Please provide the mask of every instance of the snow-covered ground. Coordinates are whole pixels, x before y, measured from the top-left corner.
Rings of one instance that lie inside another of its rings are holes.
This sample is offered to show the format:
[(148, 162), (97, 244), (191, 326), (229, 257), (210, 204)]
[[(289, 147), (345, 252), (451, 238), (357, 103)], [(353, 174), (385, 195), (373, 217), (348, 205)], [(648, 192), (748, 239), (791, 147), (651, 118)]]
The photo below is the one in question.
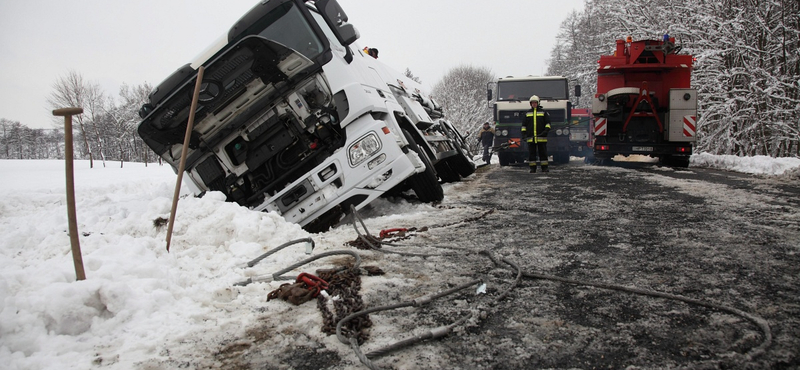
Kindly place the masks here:
[[(233, 288), (234, 283), (255, 275), (269, 274), (306, 257), (304, 244), (293, 246), (271, 256), (253, 268), (241, 268), (244, 263), (285, 242), (312, 236), (317, 244), (314, 253), (345, 248), (342, 244), (356, 237), (351, 227), (340, 227), (326, 233), (311, 235), (274, 214), (253, 212), (225, 201), (219, 192), (200, 198), (191, 197), (183, 186), (170, 252), (165, 251), (166, 227), (155, 227), (154, 220), (169, 217), (176, 176), (169, 166), (109, 163), (104, 169), (97, 161), (91, 170), (86, 162), (77, 162), (75, 174), (78, 224), (86, 281), (76, 281), (69, 241), (63, 161), (1, 160), (0, 165), (0, 235), (0, 367), (6, 369), (161, 369), (182, 367), (164, 361), (172, 352), (195, 353), (198, 358), (209, 356), (202, 352), (226, 338), (233, 339), (260, 317), (298, 314), (283, 302), (265, 303), (266, 294), (281, 283), (259, 284)], [(800, 158), (737, 157), (700, 154), (692, 157), (691, 167), (708, 167), (759, 175), (800, 178)], [(432, 206), (377, 200), (374, 215), (378, 218), (401, 218), (406, 221), (437, 211)], [(321, 342), (338, 343), (337, 339), (319, 332), (318, 323), (310, 319), (305, 328), (294, 328)], [(372, 330), (382, 330), (377, 322)], [(387, 265), (400, 260), (386, 260)]]

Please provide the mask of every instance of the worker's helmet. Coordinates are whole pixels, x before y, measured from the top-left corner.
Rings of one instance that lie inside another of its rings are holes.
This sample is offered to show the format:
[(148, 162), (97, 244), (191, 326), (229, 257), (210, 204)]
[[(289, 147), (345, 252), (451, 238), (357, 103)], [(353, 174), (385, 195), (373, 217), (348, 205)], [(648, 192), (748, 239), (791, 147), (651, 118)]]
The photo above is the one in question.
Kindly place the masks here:
[(535, 102), (539, 103), (540, 102), (540, 98), (536, 95), (534, 95), (530, 97), (529, 102), (537, 101)]

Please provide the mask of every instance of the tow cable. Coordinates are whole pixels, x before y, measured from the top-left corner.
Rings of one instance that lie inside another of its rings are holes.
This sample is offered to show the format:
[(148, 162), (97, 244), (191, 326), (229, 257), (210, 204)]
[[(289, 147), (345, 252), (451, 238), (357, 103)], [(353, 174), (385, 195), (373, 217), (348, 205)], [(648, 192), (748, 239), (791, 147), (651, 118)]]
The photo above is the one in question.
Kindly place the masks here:
[[(452, 256), (460, 254), (455, 252), (435, 253), (428, 254), (407, 252), (394, 251), (382, 248), (380, 246), (409, 247), (422, 247), (424, 246), (405, 244), (407, 245), (401, 245), (383, 241), (383, 238), (376, 237), (370, 233), (358, 211), (351, 204), (352, 225), (358, 236), (356, 240), (347, 242), (348, 245), (361, 249), (365, 249), (405, 256), (422, 257)], [(465, 248), (461, 248), (441, 246), (434, 245), (429, 247), (465, 251)], [(359, 222), (364, 230), (363, 235), (358, 226)], [(391, 237), (392, 233), (382, 233), (383, 234)], [(421, 230), (427, 231), (428, 227), (423, 227)], [(408, 231), (417, 230), (414, 228), (409, 228)], [(406, 234), (404, 238), (409, 237)], [(391, 230), (399, 230), (397, 229), (388, 229)]]
[(340, 250), (338, 251), (328, 251), (301, 261), (272, 274), (255, 276), (234, 284), (236, 286), (245, 286), (257, 282), (270, 282), (278, 280), (296, 280), (298, 277), (286, 277), (282, 275), (296, 268), (325, 257), (336, 255), (351, 255), (357, 260), (352, 268), (356, 269), (360, 268), (361, 258), (356, 252), (349, 250)]
[[(749, 360), (762, 355), (772, 342), (772, 334), (768, 321), (760, 317), (729, 306), (719, 304), (673, 294), (624, 286), (612, 284), (588, 282), (548, 275), (527, 272), (523, 272), (522, 276), (529, 279), (546, 280), (555, 281), (570, 284), (588, 286), (604, 289), (624, 292), (639, 295), (668, 299), (709, 308), (739, 316), (748, 320), (755, 324), (763, 332), (763, 339), (761, 344), (743, 355)], [(489, 254), (487, 254), (496, 266), (498, 262)]]
[[(377, 238), (370, 233), (360, 215), (352, 204), (351, 207), (351, 213), (353, 217), (353, 226), (358, 236), (357, 242), (348, 242), (349, 245), (354, 245), (357, 243), (364, 243), (369, 249), (386, 253), (396, 254), (406, 256), (427, 257), (449, 255), (447, 254), (426, 254), (406, 252), (393, 251), (379, 248), (382, 245), (390, 245), (390, 244), (382, 242), (381, 239)], [(364, 230), (365, 234), (362, 234), (358, 227), (358, 223), (360, 223)]]
[(367, 315), (371, 313), (407, 307), (420, 307), (426, 305), (436, 299), (449, 295), (478, 284), (483, 280), (477, 279), (461, 285), (436, 294), (422, 297), (414, 300), (390, 305), (376, 307), (364, 310), (351, 314), (338, 322), (336, 326), (336, 331), (337, 337), (341, 343), (350, 345), (353, 350), (359, 359), (364, 365), (373, 370), (379, 369), (372, 362), (369, 357), (376, 357), (390, 352), (423, 340), (437, 338), (444, 336), (450, 333), (455, 326), (459, 325), (469, 319), (470, 314), (453, 324), (433, 329), (422, 335), (414, 337), (410, 339), (396, 343), (385, 348), (366, 355), (362, 352), (357, 338), (353, 336), (347, 337), (342, 333), (342, 327), (350, 321), (359, 317)]
[[(729, 306), (687, 297), (666, 293), (612, 284), (588, 282), (554, 276), (522, 271), (519, 266), (503, 257), (502, 262), (512, 266), (517, 273), (513, 285), (492, 302), (497, 303), (506, 297), (522, 278), (553, 281), (576, 285), (580, 285), (641, 295), (678, 301), (729, 313), (744, 318), (757, 326), (763, 332), (763, 339), (761, 344), (742, 355), (751, 360), (763, 354), (772, 343), (772, 335), (768, 321), (760, 317)], [(362, 363), (371, 369), (378, 369), (370, 360), (418, 342), (443, 336), (452, 331), (454, 327), (464, 324), (470, 317), (466, 317), (449, 325), (434, 329), (424, 333), (371, 352), (364, 355), (361, 351), (358, 340), (352, 337), (347, 340), (337, 331), (337, 336), (341, 342), (350, 345)], [(353, 225), (361, 240), (375, 250), (375, 246), (370, 243), (388, 245), (370, 234), (362, 220), (353, 207)], [(355, 317), (373, 312), (409, 306), (415, 301), (408, 303), (378, 307), (358, 312), (343, 319), (340, 323), (345, 323)], [(489, 257), (495, 266), (499, 266), (498, 260), (487, 251), (479, 252)], [(355, 221), (360, 221), (365, 231), (366, 235), (360, 233)]]

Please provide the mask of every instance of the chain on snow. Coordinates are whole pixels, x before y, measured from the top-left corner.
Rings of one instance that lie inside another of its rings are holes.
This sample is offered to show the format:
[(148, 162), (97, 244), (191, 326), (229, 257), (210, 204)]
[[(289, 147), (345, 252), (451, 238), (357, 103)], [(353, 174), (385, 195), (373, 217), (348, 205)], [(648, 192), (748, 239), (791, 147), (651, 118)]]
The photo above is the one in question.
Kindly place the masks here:
[[(327, 297), (321, 294), (317, 298), (317, 305), (321, 312), (323, 320), (322, 331), (329, 335), (336, 334), (336, 324), (342, 319), (353, 313), (360, 311), (365, 308), (360, 292), (361, 286), (361, 271), (356, 269), (349, 268), (345, 269), (335, 269), (317, 270), (317, 275), (322, 279), (328, 282)], [(372, 326), (371, 319), (366, 315), (350, 322), (343, 328), (343, 332), (349, 337), (356, 338), (361, 345), (368, 337), (367, 329)], [(373, 266), (366, 266), (362, 268), (368, 276), (383, 275), (384, 273), (380, 268)], [(329, 308), (328, 301), (332, 301), (333, 313)]]

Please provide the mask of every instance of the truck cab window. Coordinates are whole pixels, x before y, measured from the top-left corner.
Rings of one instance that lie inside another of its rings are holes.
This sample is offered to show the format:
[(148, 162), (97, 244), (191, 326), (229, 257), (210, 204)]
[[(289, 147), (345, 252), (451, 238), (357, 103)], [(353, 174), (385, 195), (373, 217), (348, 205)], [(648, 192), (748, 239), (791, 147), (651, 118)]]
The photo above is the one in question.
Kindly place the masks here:
[(336, 49), (340, 49), (341, 45), (338, 41), (335, 35), (324, 20), (321, 15), (314, 11), (310, 12), (318, 24), (320, 28), (328, 39), (331, 46)]
[(324, 44), (320, 41), (298, 9), (291, 3), (287, 3), (272, 11), (267, 18), (271, 18), (275, 21), (269, 23), (258, 35), (277, 42), (302, 54), (309, 59), (313, 60), (324, 51)]

